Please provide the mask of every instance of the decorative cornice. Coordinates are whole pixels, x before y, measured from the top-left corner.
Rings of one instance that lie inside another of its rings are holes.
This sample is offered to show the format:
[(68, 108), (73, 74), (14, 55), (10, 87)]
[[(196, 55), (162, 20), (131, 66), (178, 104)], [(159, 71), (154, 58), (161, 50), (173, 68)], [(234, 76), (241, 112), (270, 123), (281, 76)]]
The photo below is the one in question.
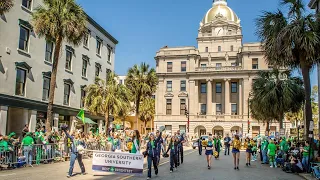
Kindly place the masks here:
[(89, 63), (90, 59), (88, 56), (83, 54), (82, 57), (82, 59), (88, 61)]
[(87, 87), (87, 85), (80, 85), (80, 88), (83, 89)]
[(75, 51), (74, 48), (68, 45), (66, 45), (66, 50), (70, 51), (74, 54), (72, 55), (75, 55)]
[(47, 71), (49, 72), (42, 72), (42, 73), (44, 77), (48, 77), (51, 78), (51, 71)]
[(26, 70), (30, 71), (31, 68), (33, 68), (26, 63), (27, 62), (15, 62), (16, 67), (23, 68), (24, 69), (28, 69)]
[(175, 96), (171, 93), (167, 93), (163, 96), (166, 97), (173, 97)]
[(180, 97), (188, 97), (188, 93), (184, 92), (182, 92), (177, 96)]
[(70, 79), (63, 79), (64, 83), (66, 83), (72, 85), (75, 83)]
[(31, 24), (27, 21), (20, 19), (19, 20), (19, 25), (22, 25), (26, 27), (31, 30), (33, 30), (33, 28)]

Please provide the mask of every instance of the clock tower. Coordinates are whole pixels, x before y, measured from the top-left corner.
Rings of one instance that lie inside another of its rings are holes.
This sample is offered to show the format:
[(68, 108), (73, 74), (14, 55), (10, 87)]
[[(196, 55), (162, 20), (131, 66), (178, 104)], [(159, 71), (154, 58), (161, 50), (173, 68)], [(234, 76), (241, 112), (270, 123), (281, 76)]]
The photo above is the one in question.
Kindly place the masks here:
[[(208, 10), (203, 19), (200, 23), (200, 27), (198, 31), (198, 39), (197, 37), (198, 45), (198, 49), (201, 55), (201, 59), (208, 57), (208, 66), (215, 66), (217, 63), (214, 61), (219, 61), (218, 65), (222, 61), (221, 65), (226, 66), (231, 66), (228, 59), (236, 59), (239, 48), (241, 48), (242, 44), (242, 31), (240, 23), (240, 20), (233, 10), (229, 7), (226, 0), (213, 0), (212, 8)], [(242, 64), (239, 61), (238, 64)]]

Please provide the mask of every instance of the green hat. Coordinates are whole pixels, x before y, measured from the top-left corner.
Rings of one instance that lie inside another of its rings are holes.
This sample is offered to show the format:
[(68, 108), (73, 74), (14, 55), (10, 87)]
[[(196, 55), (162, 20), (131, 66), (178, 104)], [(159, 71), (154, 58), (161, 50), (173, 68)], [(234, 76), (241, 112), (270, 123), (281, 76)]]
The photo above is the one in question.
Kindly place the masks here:
[(17, 134), (15, 132), (11, 132), (8, 136), (10, 139), (13, 135), (14, 136)]
[(28, 132), (27, 131), (26, 136), (31, 136), (32, 134), (32, 132)]

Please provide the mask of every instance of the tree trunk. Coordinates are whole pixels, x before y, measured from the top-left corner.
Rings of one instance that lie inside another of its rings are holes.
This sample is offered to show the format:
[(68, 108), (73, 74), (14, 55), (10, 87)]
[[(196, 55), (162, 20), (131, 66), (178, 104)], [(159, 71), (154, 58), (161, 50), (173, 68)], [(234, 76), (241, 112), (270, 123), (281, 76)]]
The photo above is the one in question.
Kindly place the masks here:
[(266, 130), (267, 134), (265, 135), (269, 136), (269, 121), (267, 121), (266, 126)]
[(300, 60), (301, 64), (301, 69), (304, 83), (305, 91), (305, 114), (306, 122), (304, 126), (306, 134), (305, 135), (305, 139), (307, 139), (307, 138), (310, 133), (309, 129), (310, 123), (312, 120), (312, 115), (311, 98), (311, 93), (310, 76), (310, 69), (309, 67), (303, 59)]
[(123, 119), (123, 131), (125, 131), (125, 116)]
[(135, 117), (136, 123), (136, 130), (140, 131), (139, 130), (139, 112), (140, 106), (139, 108), (140, 104), (140, 98), (141, 98), (139, 94), (136, 101), (136, 113)]
[(61, 46), (62, 42), (62, 38), (60, 35), (56, 40), (55, 45), (56, 43), (56, 46), (54, 52), (54, 57), (52, 69), (50, 83), (50, 87), (48, 103), (47, 112), (46, 126), (46, 130), (47, 132), (51, 132), (51, 125), (53, 118), (53, 107), (54, 99), (56, 84), (56, 79), (58, 67), (58, 63), (59, 59)]
[(147, 124), (147, 121), (145, 121), (144, 124), (145, 130), (145, 134), (147, 134), (147, 126), (146, 128)]
[(107, 135), (111, 134), (109, 132), (109, 125), (110, 127), (109, 118), (109, 113), (106, 113), (105, 116), (105, 129), (106, 135)]
[(283, 123), (284, 115), (283, 114), (285, 113), (280, 113), (280, 117), (279, 115), (280, 118), (279, 119), (280, 129), (283, 129)]

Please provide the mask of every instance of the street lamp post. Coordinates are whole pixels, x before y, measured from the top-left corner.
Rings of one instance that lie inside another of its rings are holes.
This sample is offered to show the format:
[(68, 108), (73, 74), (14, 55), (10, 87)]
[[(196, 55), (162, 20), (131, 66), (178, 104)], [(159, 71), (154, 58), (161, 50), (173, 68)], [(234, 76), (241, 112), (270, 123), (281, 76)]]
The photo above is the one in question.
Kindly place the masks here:
[(185, 106), (185, 114), (187, 118), (187, 132), (189, 133), (190, 122), (189, 115), (189, 106), (190, 108), (189, 103), (189, 96), (187, 93), (187, 97), (188, 103), (186, 104), (189, 104)]

